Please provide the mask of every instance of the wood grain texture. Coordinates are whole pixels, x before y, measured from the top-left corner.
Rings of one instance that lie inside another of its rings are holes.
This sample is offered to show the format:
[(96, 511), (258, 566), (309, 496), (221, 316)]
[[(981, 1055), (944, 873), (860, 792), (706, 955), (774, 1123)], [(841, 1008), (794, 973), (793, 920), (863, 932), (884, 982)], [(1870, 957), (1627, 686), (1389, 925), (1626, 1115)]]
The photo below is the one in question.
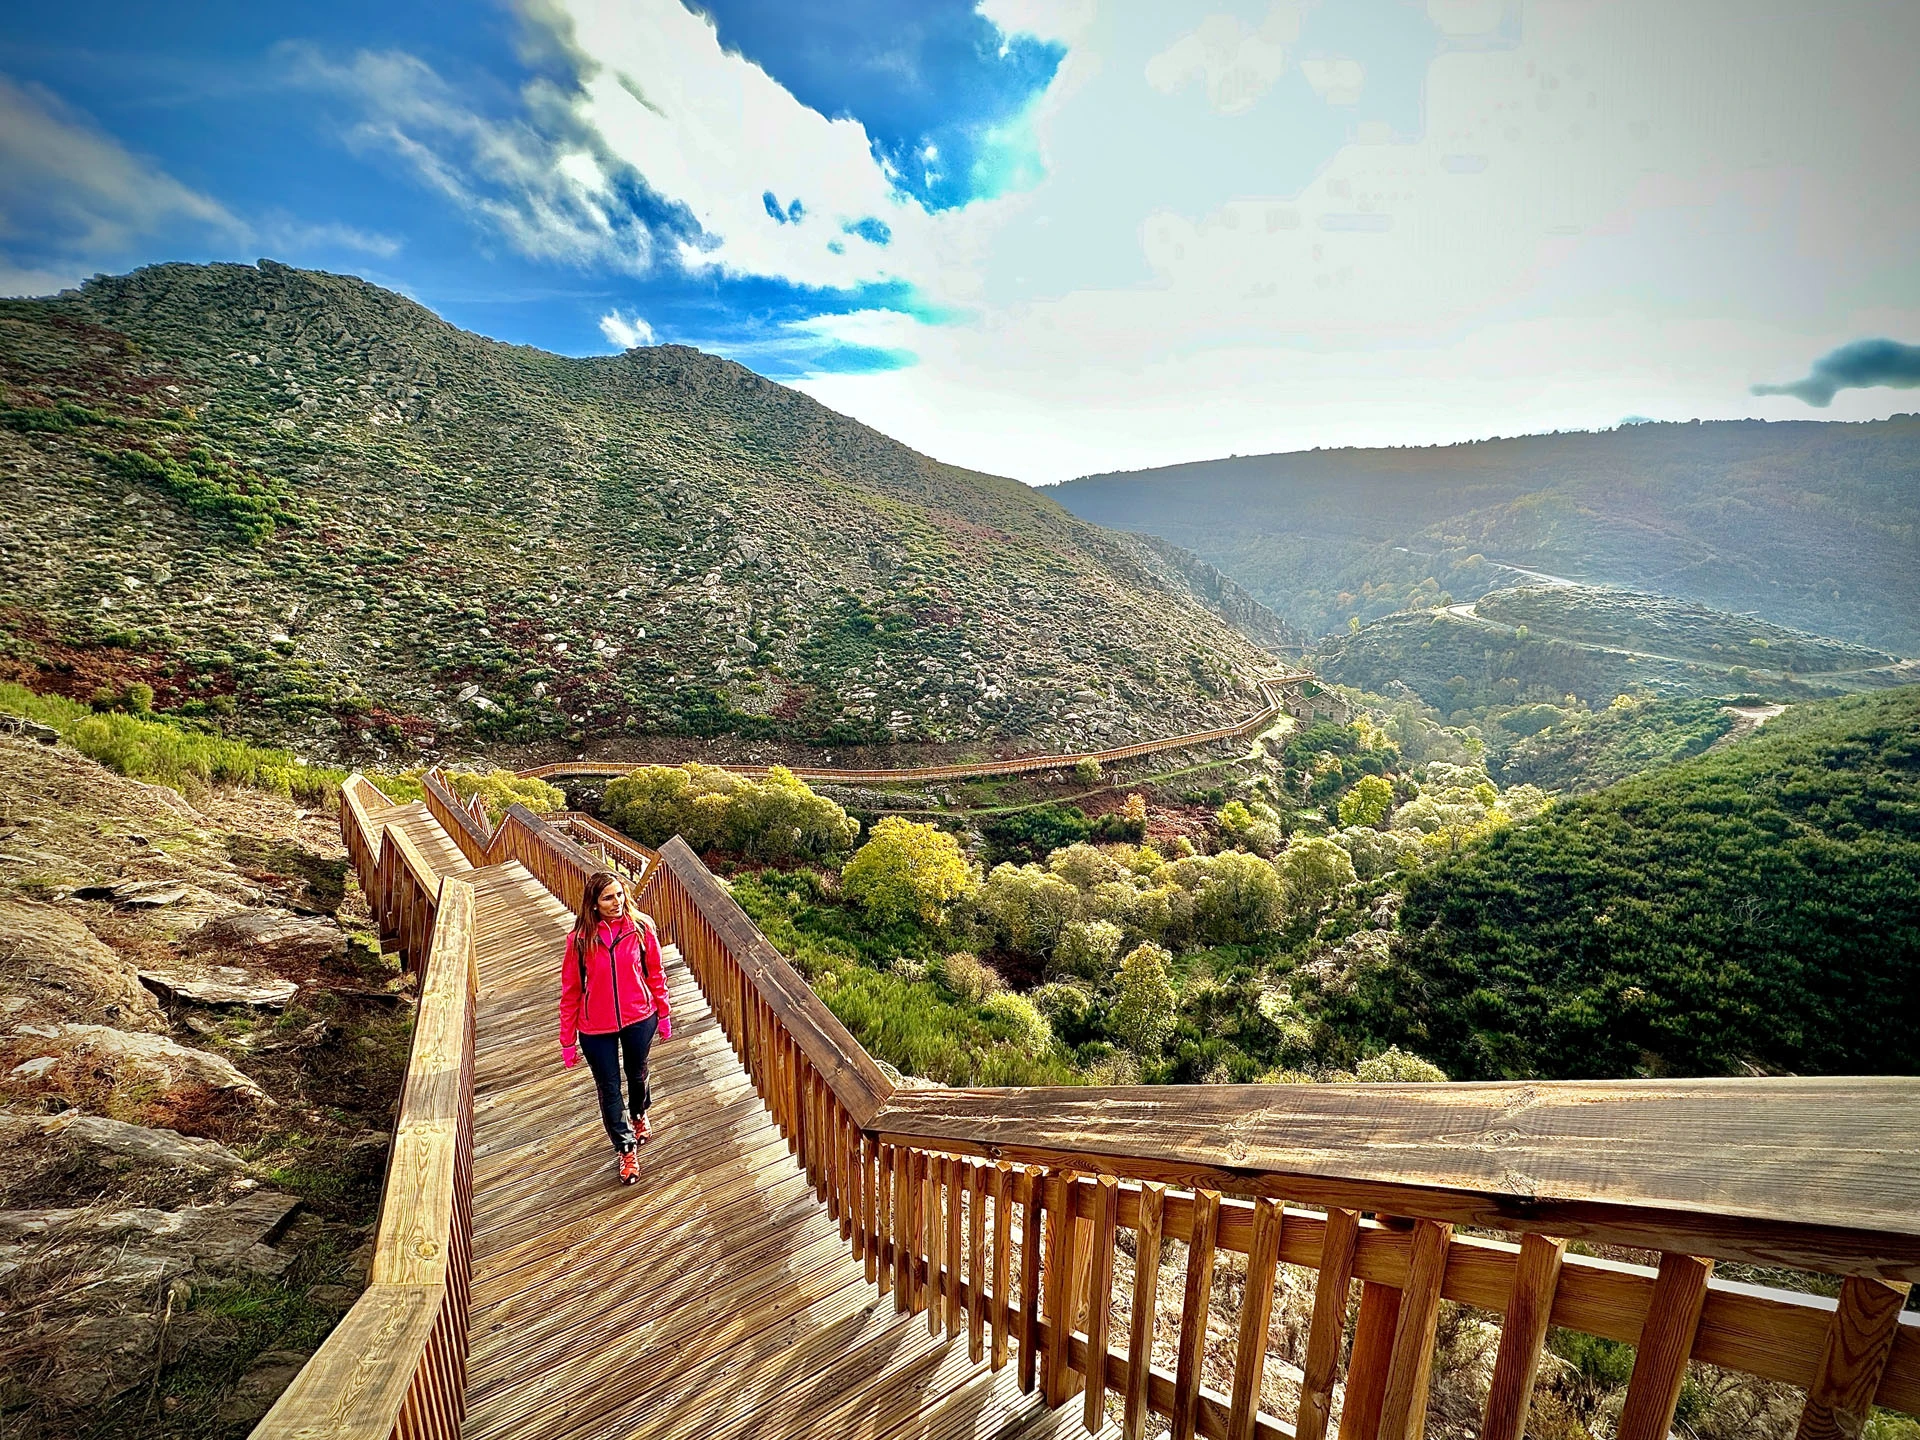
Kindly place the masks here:
[(1379, 1283), (1363, 1283), (1341, 1412), (1338, 1440), (1376, 1440), (1393, 1353), (1401, 1306), (1401, 1291)]
[[(1112, 1297), (1117, 1218), (1117, 1179), (1110, 1175), (1099, 1175), (1089, 1229), (1090, 1259), (1087, 1288), (1087, 1342), (1091, 1355), (1105, 1357)], [(1085, 1371), (1083, 1422), (1089, 1434), (1098, 1433), (1105, 1423), (1106, 1378), (1104, 1365), (1094, 1364)]]
[(992, 1330), (991, 1359), (992, 1368), (997, 1371), (1005, 1367), (1009, 1357), (1011, 1255), (1014, 1200), (1011, 1165), (1001, 1160), (989, 1172), (993, 1218), (991, 1307)]
[(1201, 1384), (1200, 1369), (1205, 1347), (1207, 1318), (1216, 1258), (1216, 1239), (1220, 1197), (1215, 1191), (1199, 1190), (1193, 1196), (1193, 1222), (1189, 1238), (1175, 1386), (1170, 1421), (1173, 1440), (1194, 1440)]
[(1669, 1253), (1662, 1257), (1652, 1299), (1638, 1342), (1628, 1390), (1617, 1427), (1618, 1440), (1667, 1440), (1714, 1265), (1711, 1260)]
[(1072, 1289), (1078, 1266), (1074, 1251), (1079, 1232), (1072, 1206), (1075, 1191), (1068, 1173), (1049, 1171), (1045, 1183), (1044, 1317), (1049, 1331), (1043, 1359), (1042, 1391), (1049, 1406), (1058, 1407), (1074, 1393), (1066, 1346), (1076, 1302)]
[(1165, 1187), (1150, 1182), (1141, 1189), (1134, 1226), (1136, 1233), (1136, 1253), (1128, 1351), (1128, 1376), (1124, 1391), (1123, 1434), (1126, 1440), (1141, 1440), (1149, 1411), (1148, 1381), (1162, 1252), (1165, 1205)]
[(1256, 1201), (1253, 1238), (1249, 1251), (1233, 1375), (1228, 1440), (1253, 1440), (1255, 1420), (1259, 1410), (1282, 1228), (1282, 1207), (1271, 1199)]
[(989, 1168), (973, 1162), (962, 1162), (964, 1166), (964, 1188), (968, 1234), (966, 1275), (968, 1283), (967, 1323), (969, 1358), (978, 1364), (985, 1355), (985, 1311), (984, 1298), (988, 1292), (986, 1270), (986, 1175)]
[(1413, 1223), (1408, 1281), (1403, 1291), (1377, 1427), (1378, 1440), (1419, 1440), (1424, 1433), (1442, 1285), (1451, 1234), (1450, 1227), (1432, 1220), (1417, 1220)]
[(1043, 1172), (1029, 1167), (1024, 1170), (1025, 1192), (1023, 1199), (1020, 1286), (1020, 1350), (1018, 1370), (1019, 1389), (1025, 1394), (1035, 1389), (1040, 1330), (1039, 1321), (1042, 1234), (1043, 1230)]
[(1843, 1285), (1824, 1348), (1796, 1432), (1796, 1440), (1857, 1440), (1871, 1414), (1874, 1398), (1892, 1351), (1910, 1286), (1851, 1276)]
[(1565, 1243), (1531, 1235), (1524, 1238), (1502, 1324), (1502, 1330), (1483, 1414), (1480, 1440), (1522, 1440), (1529, 1412), (1532, 1393), (1564, 1258)]
[(1303, 1359), (1300, 1406), (1295, 1425), (1297, 1440), (1324, 1440), (1330, 1420), (1334, 1380), (1341, 1347), (1352, 1276), (1353, 1261), (1359, 1233), (1359, 1216), (1353, 1212), (1335, 1209), (1326, 1214), (1321, 1239), (1314, 1305), (1306, 1353)]

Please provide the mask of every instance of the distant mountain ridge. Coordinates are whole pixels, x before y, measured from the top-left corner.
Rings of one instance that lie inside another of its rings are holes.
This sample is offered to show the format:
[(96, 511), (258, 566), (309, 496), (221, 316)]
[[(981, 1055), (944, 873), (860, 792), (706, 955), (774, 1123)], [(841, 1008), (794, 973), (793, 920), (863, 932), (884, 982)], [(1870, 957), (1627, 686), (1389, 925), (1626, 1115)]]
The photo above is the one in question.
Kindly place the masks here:
[(1269, 637), (1291, 632), (1206, 564), (1084, 522), (1021, 483), (941, 464), (730, 362), (676, 345), (577, 360), (480, 338), (366, 281), (263, 263), (156, 266), (44, 300), (0, 303), (0, 458), (10, 479), (0, 511), (0, 556), (14, 581), (0, 610), (0, 667), (10, 677), (79, 694), (150, 684), (159, 707), (233, 713), (235, 724), (321, 746), (544, 740), (579, 745), (639, 734), (732, 734), (832, 743), (1036, 741), (1070, 747), (1214, 726), (1258, 703), (1249, 676), (1273, 660), (1217, 612)]
[(1095, 523), (1159, 536), (1190, 549), (1229, 575), (1288, 622), (1317, 635), (1451, 595), (1461, 601), (1515, 583), (1514, 567), (1686, 599), (1909, 656), (1920, 649), (1920, 415), (1870, 423), (1741, 421), (1637, 424), (1602, 433), (1549, 435), (1426, 448), (1329, 450), (1218, 460), (1078, 479), (1051, 490), (1065, 507)]

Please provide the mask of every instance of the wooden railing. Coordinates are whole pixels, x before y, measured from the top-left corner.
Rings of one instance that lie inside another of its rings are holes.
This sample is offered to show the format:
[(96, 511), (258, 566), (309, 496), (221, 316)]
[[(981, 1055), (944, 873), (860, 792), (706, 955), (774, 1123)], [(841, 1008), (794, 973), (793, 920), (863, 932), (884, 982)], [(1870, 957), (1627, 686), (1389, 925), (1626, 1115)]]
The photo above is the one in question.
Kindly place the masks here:
[(368, 1287), (253, 1432), (280, 1440), (325, 1436), (332, 1440), (386, 1440), (390, 1437), (457, 1438), (464, 1410), (472, 1251), (473, 1086), (476, 977), (473, 952), (475, 901), (473, 886), (453, 875), (426, 891), (432, 873), (404, 836), (370, 818), (369, 811), (389, 808), (385, 797), (358, 776), (343, 786), (342, 834), (384, 934), (400, 935), (411, 967), (422, 975), (413, 1040), (384, 1185)]
[[(1276, 689), (1316, 678), (1306, 670), (1261, 680), (1259, 684), (1265, 702), (1260, 710), (1233, 725), (1096, 751), (1021, 757), (998, 760), (894, 769), (860, 769), (793, 765), (785, 768), (802, 780), (829, 783), (915, 783), (938, 780), (1000, 776), (1070, 769), (1088, 759), (1104, 766), (1153, 754), (1242, 737), (1266, 728), (1284, 712), (1285, 702)], [(587, 777), (619, 777), (644, 766), (636, 762), (587, 761), (554, 761), (517, 772), (522, 778)], [(763, 778), (772, 766), (729, 763), (721, 767), (743, 777)]]
[[(1019, 1384), (1058, 1406), (1078, 1397), (1090, 1432), (1115, 1410), (1127, 1437), (1143, 1435), (1149, 1413), (1166, 1418), (1174, 1438), (1318, 1440), (1330, 1433), (1342, 1347), (1350, 1347), (1338, 1424), (1339, 1440), (1405, 1440), (1423, 1433), (1441, 1302), (1458, 1301), (1503, 1321), (1479, 1434), (1491, 1440), (1520, 1440), (1550, 1324), (1637, 1347), (1617, 1434), (1624, 1440), (1666, 1440), (1690, 1361), (1804, 1387), (1800, 1437), (1856, 1436), (1872, 1404), (1920, 1412), (1920, 1319), (1901, 1310), (1920, 1260), (1920, 1081), (1904, 1079), (968, 1090), (895, 1088), (679, 838), (665, 846), (646, 902), (693, 971), (730, 1041), (870, 1281), (999, 1369), (1017, 1353)], [(1311, 1321), (1290, 1421), (1262, 1409), (1276, 1280), (1282, 1264), (1316, 1271)], [(1202, 1382), (1211, 1294), (1222, 1255), (1243, 1273), (1228, 1390)], [(1836, 1298), (1715, 1278), (1716, 1260), (1789, 1267), (1838, 1278)], [(1172, 1243), (1186, 1250), (1173, 1364), (1155, 1364), (1159, 1276)], [(1569, 1253), (1569, 1240), (1655, 1251), (1653, 1266)], [(1352, 1285), (1361, 1295), (1347, 1337)]]
[[(926, 1321), (1055, 1406), (1077, 1400), (1089, 1431), (1115, 1417), (1133, 1440), (1159, 1415), (1177, 1440), (1324, 1440), (1352, 1440), (1409, 1440), (1422, 1434), (1442, 1302), (1459, 1302), (1502, 1322), (1479, 1432), (1487, 1440), (1520, 1440), (1550, 1325), (1635, 1346), (1619, 1440), (1665, 1440), (1692, 1361), (1804, 1388), (1800, 1440), (1857, 1436), (1873, 1404), (1920, 1413), (1920, 1319), (1902, 1310), (1920, 1258), (1920, 1081), (1894, 1078), (1426, 1085), (952, 1089), (897, 1087), (759, 931), (681, 838), (647, 860), (642, 901), (677, 946), (752, 1081), (869, 1280)], [(255, 1435), (456, 1435), (464, 1349), (465, 1203), (470, 1182), (471, 1039), (426, 1041), (428, 1007), (452, 1005), (441, 980), (472, 947), (450, 917), (472, 890), (449, 878), (425, 921), (432, 951), (402, 1119), (422, 1140), (394, 1151), (373, 1285)], [(519, 859), (570, 909), (598, 858), (517, 806), (492, 830), (430, 776), (427, 805), (476, 867)], [(343, 796), (343, 831), (380, 914), (417, 927), (416, 852), (368, 826), (379, 793), (355, 780)], [(1286, 1419), (1270, 1407), (1269, 1326), (1283, 1265), (1313, 1271), (1311, 1318)], [(1836, 1295), (1763, 1287), (1715, 1276), (1718, 1261), (1814, 1271)], [(1206, 1352), (1216, 1279), (1231, 1270), (1239, 1294), (1230, 1365)], [(1587, 1243), (1655, 1252), (1649, 1265), (1577, 1253)], [(1178, 1316), (1160, 1314), (1161, 1272), (1178, 1268)], [(471, 958), (460, 998), (471, 1027)]]

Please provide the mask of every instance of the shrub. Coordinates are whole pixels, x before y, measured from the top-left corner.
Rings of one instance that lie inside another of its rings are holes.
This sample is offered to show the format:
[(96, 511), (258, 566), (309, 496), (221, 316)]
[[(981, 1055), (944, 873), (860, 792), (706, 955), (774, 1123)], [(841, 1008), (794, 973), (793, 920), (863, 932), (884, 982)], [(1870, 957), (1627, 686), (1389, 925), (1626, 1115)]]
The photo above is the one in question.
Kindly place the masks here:
[(1308, 838), (1293, 842), (1275, 863), (1282, 882), (1287, 910), (1293, 915), (1302, 917), (1317, 914), (1335, 901), (1343, 890), (1357, 879), (1355, 865), (1346, 850), (1332, 840), (1324, 838)]
[[(509, 770), (497, 768), (484, 772), (448, 771), (442, 773), (450, 788), (464, 801), (477, 794), (481, 797), (493, 822), (497, 824), (512, 805), (519, 804), (536, 814), (549, 814), (566, 808), (566, 797), (562, 790), (542, 780), (522, 777)], [(424, 774), (423, 770), (409, 774)]]
[(981, 1006), (983, 1013), (1013, 1028), (1015, 1041), (1035, 1057), (1042, 1055), (1052, 1046), (1053, 1034), (1048, 1021), (1028, 997), (1008, 992), (991, 995)]
[(857, 836), (858, 825), (837, 803), (816, 794), (783, 767), (773, 766), (763, 780), (757, 782), (719, 768), (693, 764), (682, 766), (647, 766), (609, 783), (602, 804), (607, 821), (642, 844), (656, 849), (678, 833), (697, 851), (718, 850), (761, 861), (827, 860), (841, 855)]
[(1123, 937), (1120, 926), (1104, 920), (1073, 920), (1063, 925), (1048, 970), (1059, 975), (1075, 975), (1099, 982), (1109, 978)]
[(956, 952), (946, 956), (939, 964), (939, 977), (948, 988), (960, 997), (978, 1004), (1006, 988), (999, 973), (970, 953)]
[(1158, 1059), (1175, 1028), (1177, 997), (1168, 974), (1168, 953), (1155, 944), (1139, 944), (1120, 963), (1117, 996), (1109, 1017), (1109, 1029), (1122, 1043), (1144, 1059)]
[(862, 904), (877, 922), (887, 924), (909, 919), (935, 925), (943, 919), (946, 905), (966, 894), (972, 885), (972, 874), (955, 837), (931, 825), (892, 816), (881, 819), (866, 842), (847, 864), (842, 873), (842, 887), (848, 897)]
[(1096, 785), (1102, 778), (1102, 769), (1099, 761), (1089, 755), (1077, 761), (1074, 767), (1074, 775), (1077, 781), (1086, 785)]
[(1400, 1050), (1396, 1044), (1380, 1054), (1361, 1060), (1356, 1069), (1355, 1078), (1362, 1083), (1429, 1083), (1446, 1082), (1447, 1076), (1439, 1067), (1410, 1052)]
[(987, 841), (989, 858), (996, 861), (1038, 861), (1055, 850), (1092, 837), (1095, 826), (1077, 806), (1049, 803), (992, 819), (981, 826), (983, 838)]
[(1339, 800), (1337, 811), (1342, 826), (1364, 828), (1377, 826), (1391, 807), (1393, 800), (1393, 787), (1390, 781), (1378, 776), (1367, 775), (1360, 778), (1348, 793)]

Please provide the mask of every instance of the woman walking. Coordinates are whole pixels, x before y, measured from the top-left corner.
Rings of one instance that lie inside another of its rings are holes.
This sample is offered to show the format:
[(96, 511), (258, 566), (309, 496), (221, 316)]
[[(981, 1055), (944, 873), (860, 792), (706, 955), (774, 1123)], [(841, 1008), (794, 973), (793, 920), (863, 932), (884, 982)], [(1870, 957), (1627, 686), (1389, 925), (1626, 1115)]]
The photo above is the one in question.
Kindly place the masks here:
[[(571, 1069), (583, 1049), (596, 1085), (603, 1123), (619, 1157), (620, 1181), (629, 1185), (638, 1181), (637, 1146), (650, 1138), (648, 1060), (652, 1041), (670, 1037), (669, 999), (654, 922), (631, 902), (623, 882), (614, 873), (601, 871), (588, 878), (574, 928), (569, 934), (563, 966), (559, 1020), (563, 1064)], [(621, 1064), (624, 1058), (628, 1096), (621, 1092)]]

